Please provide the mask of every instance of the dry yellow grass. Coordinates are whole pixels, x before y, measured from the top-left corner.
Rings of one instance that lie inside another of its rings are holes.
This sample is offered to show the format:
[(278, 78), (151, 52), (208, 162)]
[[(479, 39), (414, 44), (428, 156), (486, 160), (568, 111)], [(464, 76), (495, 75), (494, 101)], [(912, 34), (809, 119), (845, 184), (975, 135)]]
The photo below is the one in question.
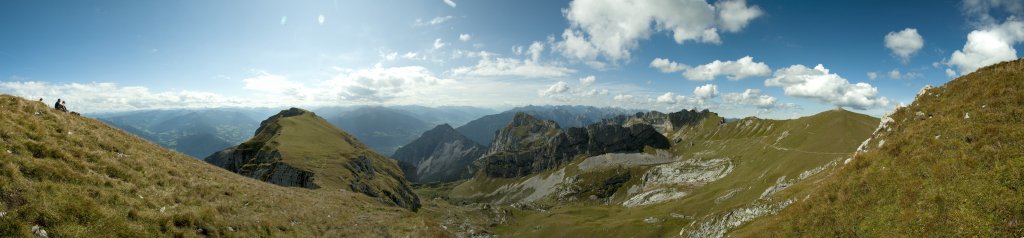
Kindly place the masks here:
[(200, 236), (223, 237), (258, 237), (277, 236), (294, 237), (393, 236), (402, 237), (449, 236), (437, 224), (422, 216), (403, 209), (385, 206), (361, 194), (351, 192), (280, 187), (240, 176), (166, 149), (106, 125), (99, 121), (56, 111), (41, 103), (7, 95), (0, 95), (0, 213), (0, 237), (22, 237), (31, 235), (31, 227), (38, 226), (47, 231), (50, 237), (193, 237)]

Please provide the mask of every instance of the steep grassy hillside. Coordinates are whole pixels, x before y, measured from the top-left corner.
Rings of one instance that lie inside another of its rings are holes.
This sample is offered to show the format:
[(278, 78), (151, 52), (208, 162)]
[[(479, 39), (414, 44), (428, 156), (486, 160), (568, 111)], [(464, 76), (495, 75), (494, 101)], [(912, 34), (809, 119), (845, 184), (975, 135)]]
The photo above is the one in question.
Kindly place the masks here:
[(44, 104), (6, 95), (0, 95), (0, 237), (30, 237), (34, 226), (44, 229), (50, 237), (154, 237), (173, 236), (256, 237), (279, 236), (319, 237), (362, 236), (446, 236), (439, 226), (403, 209), (385, 206), (359, 193), (336, 190), (314, 190), (282, 187), (243, 177), (175, 152), (170, 151), (92, 119), (75, 116), (53, 110)]
[(954, 80), (941, 87), (923, 90), (911, 105), (899, 109), (889, 115), (861, 151), (847, 164), (813, 188), (813, 192), (777, 215), (755, 222), (735, 233), (744, 236), (807, 236), (811, 237), (856, 236), (881, 237), (901, 236), (968, 237), (1019, 237), (1024, 234), (1024, 61), (1018, 60), (989, 66)]

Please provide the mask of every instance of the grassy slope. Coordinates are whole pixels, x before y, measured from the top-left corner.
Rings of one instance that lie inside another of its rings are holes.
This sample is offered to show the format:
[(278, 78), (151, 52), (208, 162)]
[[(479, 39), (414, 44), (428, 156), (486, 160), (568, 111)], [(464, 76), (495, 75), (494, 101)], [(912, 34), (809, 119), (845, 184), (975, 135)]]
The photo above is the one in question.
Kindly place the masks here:
[(201, 232), (211, 236), (243, 237), (266, 236), (365, 236), (410, 235), (443, 236), (437, 225), (403, 209), (384, 206), (361, 194), (334, 190), (314, 190), (281, 187), (246, 178), (168, 150), (94, 120), (55, 111), (44, 104), (6, 95), (0, 95), (0, 184), (0, 209), (6, 213), (0, 220), (0, 237), (28, 236), (32, 225), (40, 225), (53, 237), (113, 237), (198, 236)]
[[(643, 175), (643, 169), (632, 169), (633, 181), (627, 182), (620, 191), (614, 195), (612, 205), (604, 205), (585, 202), (569, 203), (551, 201), (552, 207), (546, 211), (513, 210), (517, 223), (495, 227), (496, 233), (517, 236), (573, 236), (630, 237), (676, 236), (680, 229), (698, 222), (710, 220), (731, 209), (745, 206), (758, 199), (765, 189), (773, 185), (779, 177), (796, 178), (803, 172), (848, 157), (879, 123), (877, 118), (845, 111), (835, 110), (800, 119), (779, 121), (749, 118), (719, 126), (718, 116), (709, 117), (701, 124), (684, 130), (682, 143), (673, 145), (673, 153), (688, 158), (730, 158), (736, 167), (732, 173), (724, 178), (694, 190), (687, 197), (661, 204), (635, 208), (623, 208), (617, 204), (627, 198), (623, 191)], [(487, 191), (492, 190), (499, 185), (489, 183), (460, 184), (452, 193), (464, 196), (480, 189)], [(714, 200), (737, 188), (742, 189), (729, 199), (719, 204)], [(581, 161), (575, 161), (566, 168), (568, 176), (579, 175), (574, 166)], [(663, 221), (652, 224), (643, 222), (649, 216)], [(791, 195), (800, 187), (794, 186), (784, 191)], [(685, 219), (673, 218), (672, 213), (689, 216)], [(784, 131), (789, 131), (787, 136), (775, 142)], [(580, 178), (603, 177), (584, 174)], [(504, 180), (489, 182), (512, 183)]]
[(873, 137), (868, 152), (857, 155), (854, 160), (827, 178), (805, 199), (782, 211), (778, 216), (761, 219), (736, 232), (739, 236), (764, 236), (767, 232), (776, 236), (939, 236), (968, 237), (1021, 236), (1024, 232), (1024, 128), (1024, 61), (1018, 60), (986, 67), (933, 89), (918, 97), (912, 105), (895, 111), (891, 116), (894, 122)]

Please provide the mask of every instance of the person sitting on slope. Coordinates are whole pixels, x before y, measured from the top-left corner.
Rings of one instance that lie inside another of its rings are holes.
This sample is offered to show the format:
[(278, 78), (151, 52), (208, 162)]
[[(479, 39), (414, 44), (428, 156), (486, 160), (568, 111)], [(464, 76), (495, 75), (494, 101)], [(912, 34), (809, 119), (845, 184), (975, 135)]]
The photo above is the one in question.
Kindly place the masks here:
[(65, 105), (65, 101), (58, 99), (57, 103), (55, 105), (55, 109), (59, 111), (67, 112), (68, 111)]

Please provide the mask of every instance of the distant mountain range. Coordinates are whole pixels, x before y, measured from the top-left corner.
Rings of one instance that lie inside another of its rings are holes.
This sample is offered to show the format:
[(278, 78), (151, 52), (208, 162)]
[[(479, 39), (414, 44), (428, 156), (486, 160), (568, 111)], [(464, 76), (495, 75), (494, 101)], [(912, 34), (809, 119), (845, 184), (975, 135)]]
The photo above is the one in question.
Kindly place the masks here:
[(169, 149), (175, 150), (196, 158), (202, 158), (214, 152), (246, 140), (251, 137), (259, 122), (254, 117), (260, 114), (273, 113), (263, 109), (202, 109), (200, 110), (160, 110), (117, 113), (93, 115), (100, 120)]
[[(449, 124), (466, 137), (487, 148), (493, 139), (496, 132), (510, 121), (516, 112), (525, 112), (544, 120), (552, 120), (566, 127), (581, 127), (620, 115), (632, 114), (637, 111), (617, 108), (601, 108), (586, 106), (532, 106), (520, 107), (499, 113), (490, 109), (471, 107), (454, 107), (391, 106), (387, 107), (325, 107), (312, 110), (332, 124), (350, 133), (378, 153), (390, 155), (402, 146), (411, 142), (436, 125)], [(114, 126), (170, 149), (178, 151), (196, 158), (203, 158), (222, 149), (249, 139), (261, 120), (281, 110), (277, 108), (223, 108), (219, 109), (194, 109), (160, 110), (109, 113), (89, 115)]]
[[(274, 114), (282, 109), (274, 108), (225, 108), (221, 109), (193, 109), (159, 110), (107, 113), (89, 115), (116, 127), (158, 144), (166, 148), (175, 150), (196, 158), (203, 158), (225, 148), (245, 141), (253, 136), (252, 132), (259, 126), (259, 121)], [(490, 109), (471, 107), (439, 107), (435, 108), (418, 106), (395, 106), (391, 107), (328, 107), (315, 109), (318, 115), (323, 115), (331, 124), (350, 132), (358, 139), (378, 153), (390, 155), (399, 147), (410, 142), (435, 125), (446, 124), (459, 125), (479, 117), (497, 112)]]
[(416, 183), (449, 182), (467, 178), (475, 172), (476, 167), (471, 164), (485, 152), (485, 148), (462, 135), (448, 124), (442, 124), (422, 134), (419, 138), (397, 150), (391, 158), (395, 159), (402, 165), (407, 179)]
[(618, 108), (602, 108), (587, 106), (527, 106), (525, 107), (519, 107), (497, 114), (485, 116), (474, 120), (456, 128), (461, 133), (470, 139), (484, 146), (489, 146), (495, 138), (497, 131), (506, 126), (514, 117), (519, 112), (523, 112), (543, 120), (552, 120), (564, 128), (575, 127), (583, 127), (595, 123), (600, 122), (604, 119), (610, 118), (621, 115), (627, 115), (639, 112), (639, 110), (635, 110)]

